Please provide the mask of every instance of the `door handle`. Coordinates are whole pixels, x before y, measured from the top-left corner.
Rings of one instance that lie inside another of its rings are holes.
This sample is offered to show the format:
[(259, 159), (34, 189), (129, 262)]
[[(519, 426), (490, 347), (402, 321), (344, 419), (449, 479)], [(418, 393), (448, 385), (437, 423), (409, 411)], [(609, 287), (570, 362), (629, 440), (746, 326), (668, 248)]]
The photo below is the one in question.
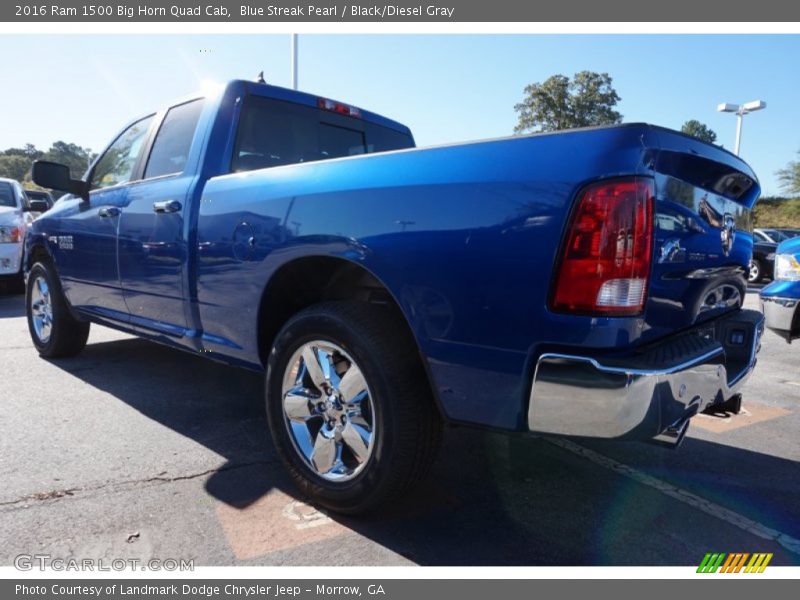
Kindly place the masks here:
[(176, 200), (165, 200), (167, 201), (153, 202), (153, 208), (154, 212), (159, 213), (174, 213), (179, 211), (183, 208), (180, 202)]
[(111, 206), (109, 207), (103, 207), (99, 208), (97, 214), (101, 217), (115, 217), (120, 215), (121, 211), (118, 207)]

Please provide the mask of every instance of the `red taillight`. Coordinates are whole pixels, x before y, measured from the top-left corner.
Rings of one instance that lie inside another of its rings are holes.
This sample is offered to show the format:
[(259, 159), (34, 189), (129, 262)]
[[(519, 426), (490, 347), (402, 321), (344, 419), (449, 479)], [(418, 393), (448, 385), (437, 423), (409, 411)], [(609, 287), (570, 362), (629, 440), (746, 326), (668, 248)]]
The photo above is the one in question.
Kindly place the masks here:
[(652, 254), (653, 206), (654, 186), (652, 178), (634, 178), (593, 184), (582, 191), (568, 229), (551, 305), (554, 310), (615, 316), (640, 314), (644, 307)]
[(347, 116), (358, 118), (361, 118), (361, 113), (359, 109), (339, 102), (322, 98), (318, 98), (317, 103), (318, 108)]

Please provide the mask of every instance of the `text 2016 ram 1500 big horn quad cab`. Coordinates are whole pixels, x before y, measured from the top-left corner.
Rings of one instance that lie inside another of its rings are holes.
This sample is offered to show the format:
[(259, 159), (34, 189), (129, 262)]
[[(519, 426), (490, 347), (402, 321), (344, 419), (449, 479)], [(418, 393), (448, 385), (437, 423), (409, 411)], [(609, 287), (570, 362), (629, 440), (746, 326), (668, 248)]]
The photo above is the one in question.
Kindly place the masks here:
[(27, 311), (32, 341), (43, 357), (69, 356), (82, 350), (92, 321), (209, 357), (265, 372), (267, 412), (272, 439), (291, 476), (313, 501), (338, 511), (355, 513), (380, 505), (420, 478), (435, 457), (443, 421), (549, 435), (680, 442), (691, 417), (713, 404), (739, 401), (739, 388), (754, 366), (763, 328), (762, 315), (741, 307), (752, 246), (751, 211), (761, 189), (749, 165), (725, 150), (669, 130), (642, 123), (417, 149), (407, 126), (340, 102), (260, 83), (234, 80), (216, 94), (191, 98), (136, 120), (119, 134), (80, 180), (71, 179), (66, 166), (37, 162), (32, 174), (39, 185), (71, 192), (32, 225), (26, 237)]

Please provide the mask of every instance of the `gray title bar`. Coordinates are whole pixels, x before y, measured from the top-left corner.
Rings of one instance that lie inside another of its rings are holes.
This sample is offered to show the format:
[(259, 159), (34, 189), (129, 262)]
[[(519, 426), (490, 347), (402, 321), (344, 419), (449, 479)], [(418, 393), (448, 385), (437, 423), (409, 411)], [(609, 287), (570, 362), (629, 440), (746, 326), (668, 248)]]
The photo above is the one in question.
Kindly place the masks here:
[(643, 2), (639, 0), (564, 0), (557, 2), (537, 2), (514, 0), (395, 0), (390, 4), (358, 1), (320, 0), (304, 2), (295, 0), (114, 0), (84, 0), (13, 0), (0, 4), (0, 20), (8, 22), (199, 22), (537, 22), (662, 22), (785, 22), (800, 21), (800, 3), (783, 0), (760, 0), (756, 3), (737, 0), (670, 0), (666, 2)]
[(461, 600), (485, 600), (490, 598), (521, 599), (540, 597), (594, 598), (639, 596), (652, 600), (670, 600), (699, 592), (734, 600), (750, 598), (757, 594), (762, 597), (780, 597), (781, 592), (789, 594), (795, 582), (788, 580), (765, 579), (749, 575), (740, 576), (698, 575), (696, 579), (675, 579), (667, 581), (645, 580), (413, 580), (366, 579), (354, 580), (198, 580), (151, 579), (123, 580), (32, 579), (0, 581), (0, 598), (19, 600), (109, 600), (114, 599), (137, 600), (341, 600), (417, 600), (421, 598), (457, 598)]

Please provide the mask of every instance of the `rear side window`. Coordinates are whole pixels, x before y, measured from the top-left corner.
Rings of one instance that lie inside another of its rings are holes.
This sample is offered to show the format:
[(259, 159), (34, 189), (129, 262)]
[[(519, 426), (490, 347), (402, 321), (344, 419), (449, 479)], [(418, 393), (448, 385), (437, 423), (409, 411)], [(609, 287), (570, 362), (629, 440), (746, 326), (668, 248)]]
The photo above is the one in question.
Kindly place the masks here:
[(93, 170), (91, 188), (95, 189), (104, 188), (125, 183), (130, 181), (146, 135), (153, 117), (150, 116), (133, 124), (120, 135), (109, 148), (98, 162)]
[(414, 146), (410, 136), (388, 128), (365, 122), (359, 119), (335, 114), (312, 107), (258, 96), (250, 96), (245, 103), (240, 119), (231, 167), (232, 171), (241, 171), (398, 149)]
[(195, 132), (203, 106), (202, 98), (171, 108), (167, 113), (156, 136), (144, 174), (145, 179), (178, 173), (184, 170)]

